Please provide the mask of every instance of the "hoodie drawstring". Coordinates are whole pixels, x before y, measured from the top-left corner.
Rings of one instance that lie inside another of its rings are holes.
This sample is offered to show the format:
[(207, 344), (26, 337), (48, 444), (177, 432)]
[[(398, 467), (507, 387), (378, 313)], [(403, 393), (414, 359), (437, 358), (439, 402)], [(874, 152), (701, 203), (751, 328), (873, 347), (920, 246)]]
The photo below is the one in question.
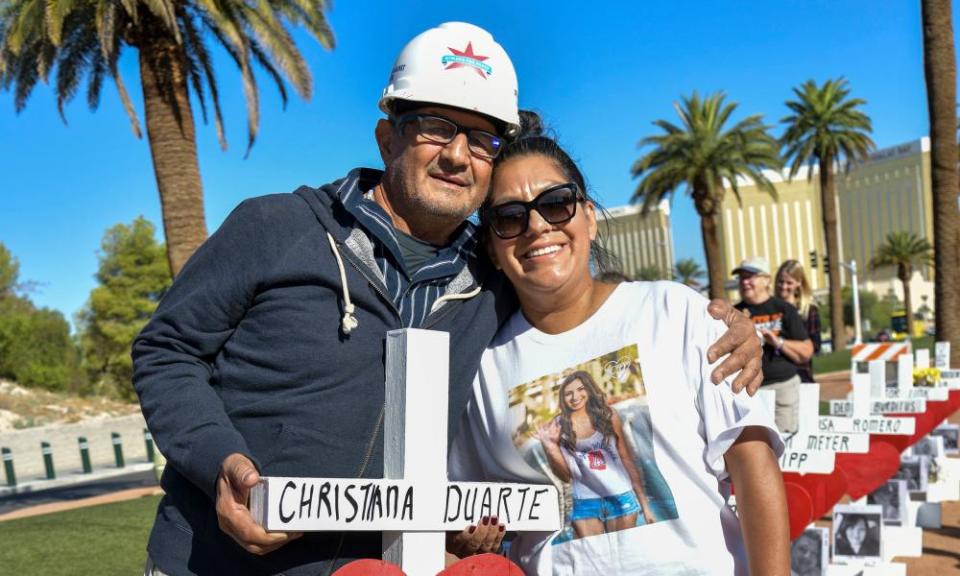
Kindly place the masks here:
[(476, 288), (468, 292), (461, 293), (447, 294), (441, 296), (435, 301), (431, 307), (431, 313), (437, 309), (442, 302), (454, 300), (466, 300), (474, 297), (480, 293), (482, 287), (478, 286)]
[(354, 313), (355, 307), (351, 301), (345, 268), (340, 254), (335, 241), (331, 234), (327, 232), (327, 238), (338, 265), (344, 302), (344, 309), (342, 317), (341, 325), (343, 333), (348, 335), (360, 324)]

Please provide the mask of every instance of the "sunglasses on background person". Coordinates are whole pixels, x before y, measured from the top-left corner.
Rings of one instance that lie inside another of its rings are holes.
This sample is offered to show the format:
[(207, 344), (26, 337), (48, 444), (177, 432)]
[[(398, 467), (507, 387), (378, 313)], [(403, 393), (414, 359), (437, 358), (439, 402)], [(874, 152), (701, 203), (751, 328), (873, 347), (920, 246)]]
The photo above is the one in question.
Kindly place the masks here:
[(510, 201), (483, 209), (483, 222), (488, 224), (497, 236), (502, 239), (510, 239), (520, 236), (527, 231), (529, 224), (530, 211), (535, 209), (548, 224), (559, 224), (569, 221), (575, 216), (577, 203), (583, 199), (578, 187), (575, 183), (570, 182), (551, 187), (543, 191), (531, 201)]
[(476, 157), (493, 160), (503, 147), (504, 141), (499, 136), (483, 130), (466, 128), (446, 118), (422, 114), (408, 114), (399, 117), (394, 124), (402, 132), (406, 125), (415, 122), (418, 134), (430, 142), (446, 145), (453, 141), (457, 134), (462, 132), (466, 135), (469, 151)]

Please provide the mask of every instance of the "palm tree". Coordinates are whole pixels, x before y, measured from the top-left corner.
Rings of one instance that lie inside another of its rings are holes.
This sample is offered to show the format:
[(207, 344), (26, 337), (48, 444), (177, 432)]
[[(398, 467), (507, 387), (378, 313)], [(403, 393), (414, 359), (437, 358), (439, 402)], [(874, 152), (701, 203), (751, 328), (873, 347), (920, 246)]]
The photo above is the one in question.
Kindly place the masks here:
[[(958, 149), (955, 130), (957, 125), (956, 102), (956, 60), (952, 21), (951, 4), (949, 0), (921, 0), (922, 15), (925, 81), (926, 81), (931, 144), (931, 174), (933, 198), (935, 258), (935, 309), (936, 339), (942, 341), (960, 342), (960, 245), (960, 216), (957, 212), (958, 178), (957, 167)], [(960, 365), (960, 345), (952, 347), (951, 367)]]
[(147, 131), (162, 208), (168, 259), (174, 276), (206, 236), (202, 190), (197, 159), (191, 91), (199, 103), (204, 121), (211, 103), (220, 147), (226, 148), (217, 84), (208, 39), (215, 39), (240, 69), (247, 104), (248, 124), (247, 153), (256, 138), (259, 121), (259, 95), (252, 64), (259, 64), (277, 85), (285, 105), (287, 98), (285, 79), (302, 98), (309, 98), (313, 89), (310, 72), (287, 27), (302, 24), (322, 46), (333, 48), (333, 36), (324, 16), (327, 0), (268, 0), (254, 3), (236, 0), (7, 0), (0, 8), (0, 87), (13, 90), (15, 109), (22, 112), (35, 85), (54, 76), (58, 108), (62, 118), (65, 104), (74, 98), (84, 77), (89, 108), (97, 108), (105, 76), (113, 79), (136, 136), (141, 137), (140, 120), (116, 65), (124, 47), (137, 49)]
[(654, 147), (634, 163), (631, 170), (633, 176), (641, 179), (633, 196), (633, 201), (643, 201), (643, 211), (647, 212), (666, 196), (671, 196), (682, 184), (693, 199), (695, 207), (701, 219), (701, 228), (709, 277), (711, 298), (722, 298), (724, 294), (724, 281), (729, 271), (724, 268), (717, 226), (726, 186), (740, 199), (738, 178), (745, 177), (755, 183), (757, 187), (776, 195), (773, 185), (761, 170), (765, 168), (779, 169), (781, 165), (776, 142), (770, 135), (760, 115), (752, 115), (727, 128), (726, 124), (737, 107), (736, 103), (725, 103), (725, 93), (719, 92), (703, 99), (695, 92), (691, 97), (682, 99), (675, 107), (681, 119), (681, 126), (662, 120), (653, 122), (663, 133), (641, 139), (640, 147)]
[(822, 218), (828, 259), (833, 264), (828, 271), (832, 338), (835, 349), (839, 349), (845, 342), (841, 292), (840, 259), (838, 235), (836, 194), (834, 184), (835, 163), (845, 159), (847, 166), (852, 161), (865, 159), (875, 145), (868, 135), (872, 130), (871, 119), (859, 109), (866, 101), (850, 97), (846, 79), (840, 79), (828, 80), (820, 87), (811, 79), (793, 90), (797, 100), (785, 102), (792, 113), (780, 120), (787, 127), (781, 138), (784, 160), (790, 163), (789, 177), (793, 178), (803, 165), (809, 165), (808, 178), (812, 178), (814, 164), (819, 167)]
[(897, 276), (903, 285), (904, 299), (906, 310), (908, 337), (912, 336), (914, 312), (912, 306), (912, 302), (910, 282), (916, 265), (926, 265), (933, 264), (934, 259), (933, 248), (925, 238), (918, 237), (915, 233), (902, 231), (889, 233), (884, 243), (877, 247), (875, 254), (869, 264), (872, 270), (894, 265), (897, 269)]
[(703, 270), (695, 260), (691, 258), (677, 260), (674, 270), (674, 280), (682, 283), (695, 289), (699, 289), (701, 285), (699, 280), (704, 278), (705, 274)]
[(637, 278), (642, 281), (655, 281), (663, 279), (663, 272), (658, 266), (645, 266), (638, 271)]

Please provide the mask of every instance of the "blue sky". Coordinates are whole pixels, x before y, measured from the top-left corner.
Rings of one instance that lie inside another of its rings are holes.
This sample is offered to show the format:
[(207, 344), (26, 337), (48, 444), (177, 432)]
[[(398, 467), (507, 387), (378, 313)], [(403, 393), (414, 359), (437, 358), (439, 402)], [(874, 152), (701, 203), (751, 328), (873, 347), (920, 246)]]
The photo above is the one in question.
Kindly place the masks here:
[[(284, 111), (276, 90), (261, 76), (261, 131), (249, 158), (244, 159), (246, 122), (241, 82), (233, 64), (218, 52), (216, 65), (230, 149), (221, 153), (213, 127), (198, 123), (198, 146), (209, 230), (214, 231), (233, 207), (247, 197), (292, 190), (301, 184), (317, 185), (335, 179), (356, 165), (380, 166), (372, 131), (380, 115), (375, 105), (397, 52), (412, 35), (446, 20), (467, 20), (490, 30), (512, 57), (520, 79), (520, 106), (539, 110), (582, 166), (595, 195), (608, 207), (627, 203), (635, 186), (628, 169), (638, 155), (637, 141), (653, 132), (653, 120), (677, 118), (672, 107), (681, 95), (724, 90), (744, 114), (761, 113), (771, 125), (780, 121), (792, 88), (806, 80), (847, 76), (854, 94), (867, 100), (866, 112), (874, 119), (874, 140), (882, 147), (918, 138), (928, 132), (923, 72), (919, 2), (896, 0), (817, 0), (628, 2), (566, 3), (544, 1), (432, 2), (392, 1), (352, 2), (341, 0), (328, 15), (338, 40), (335, 50), (328, 53), (301, 33), (297, 37), (314, 76), (314, 96), (308, 103), (293, 97)], [(84, 304), (93, 286), (100, 240), (106, 228), (144, 215), (160, 227), (160, 210), (147, 142), (133, 136), (112, 84), (106, 84), (98, 111), (89, 111), (82, 93), (67, 109), (68, 126), (60, 122), (51, 88), (40, 84), (22, 114), (15, 114), (11, 94), (0, 91), (0, 238), (21, 262), (21, 278), (38, 284), (31, 296), (37, 304), (59, 309), (70, 319)], [(698, 220), (690, 199), (679, 193), (674, 200), (673, 225), (677, 257), (703, 258)], [(136, 56), (131, 49), (121, 61), (121, 70), (142, 114)]]

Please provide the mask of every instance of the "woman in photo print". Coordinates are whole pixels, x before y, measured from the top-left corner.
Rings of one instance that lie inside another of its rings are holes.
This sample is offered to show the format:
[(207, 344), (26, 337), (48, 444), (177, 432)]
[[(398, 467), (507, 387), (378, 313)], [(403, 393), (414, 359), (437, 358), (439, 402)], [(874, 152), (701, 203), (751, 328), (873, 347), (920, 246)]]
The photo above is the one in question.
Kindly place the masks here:
[(876, 521), (863, 514), (847, 513), (842, 516), (835, 536), (835, 555), (862, 557), (880, 556), (880, 544), (878, 536), (879, 527)]
[[(707, 317), (708, 300), (684, 285), (673, 282), (602, 281), (593, 277), (605, 271), (603, 251), (598, 249), (598, 213), (579, 167), (555, 140), (534, 131), (508, 144), (496, 159), (491, 192), (480, 213), (490, 258), (515, 287), (521, 310), (506, 321), (483, 356), (474, 389), (449, 455), (451, 480), (555, 484), (561, 496), (561, 527), (556, 533), (518, 532), (507, 553), (528, 575), (573, 576), (733, 575), (789, 576), (790, 546), (785, 492), (777, 460), (784, 447), (772, 417), (759, 399), (711, 382), (711, 373), (721, 360), (708, 354), (709, 346), (726, 331), (722, 323)], [(738, 508), (736, 514), (726, 503), (735, 483)]]
[(586, 371), (576, 371), (561, 382), (559, 389), (561, 413), (539, 429), (537, 435), (542, 444), (552, 470), (562, 481), (571, 483), (573, 488), (573, 508), (570, 520), (578, 538), (630, 528), (637, 526), (638, 514), (642, 512), (645, 524), (655, 520), (645, 494), (642, 476), (626, 443), (622, 422), (617, 412), (608, 406), (605, 395)]

